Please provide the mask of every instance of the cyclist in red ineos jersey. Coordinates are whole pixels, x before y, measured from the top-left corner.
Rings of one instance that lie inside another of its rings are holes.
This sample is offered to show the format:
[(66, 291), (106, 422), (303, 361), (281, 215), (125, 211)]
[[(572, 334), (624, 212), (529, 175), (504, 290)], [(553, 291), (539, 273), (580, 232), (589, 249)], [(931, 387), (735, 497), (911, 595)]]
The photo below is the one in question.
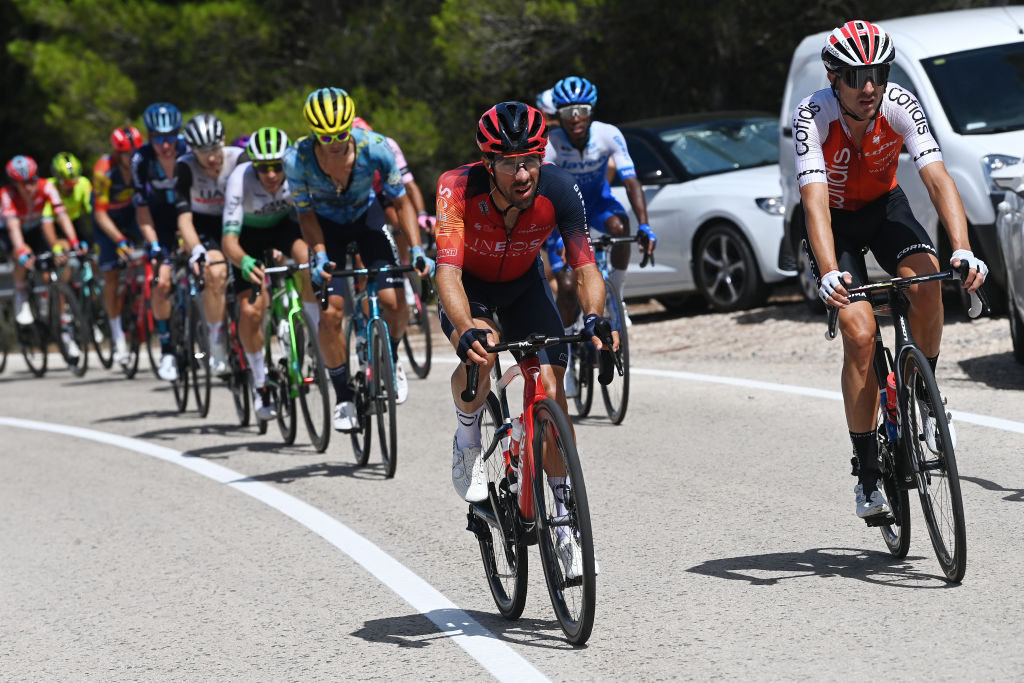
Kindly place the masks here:
[[(450, 382), (458, 420), (453, 447), (452, 481), (459, 495), (468, 501), (481, 501), (487, 497), (486, 479), (482, 457), (480, 416), (490, 385), (489, 373), (494, 361), (480, 344), (483, 339), (490, 345), (500, 341), (494, 314), (498, 313), (504, 336), (509, 339), (521, 339), (534, 332), (555, 336), (563, 334), (562, 322), (544, 278), (539, 254), (548, 235), (557, 228), (564, 239), (568, 260), (577, 275), (579, 296), (585, 315), (585, 328), (592, 336), (604, 302), (604, 284), (591, 248), (582, 196), (571, 175), (556, 166), (542, 163), (547, 139), (542, 112), (521, 102), (503, 102), (488, 110), (478, 122), (477, 141), (484, 160), (446, 172), (439, 180), (436, 200), (439, 312), (442, 328), (460, 357), (482, 365), (476, 398), (471, 404), (460, 400), (466, 381), (465, 365), (459, 364)], [(563, 383), (568, 350), (563, 344), (540, 352), (544, 390), (567, 412)], [(564, 478), (548, 478), (556, 496)], [(603, 348), (598, 337), (593, 337), (596, 347)]]
[[(970, 274), (963, 286), (972, 292), (980, 288), (988, 269), (971, 251), (962, 203), (920, 106), (911, 92), (887, 79), (895, 51), (891, 38), (877, 25), (857, 19), (832, 31), (821, 53), (830, 85), (800, 102), (793, 115), (796, 168), (803, 208), (796, 213), (804, 218), (819, 277), (819, 295), (826, 304), (840, 308), (839, 325), (844, 343), (842, 389), (859, 482), (855, 488), (856, 514), (863, 519), (890, 512), (878, 483), (880, 473), (875, 426), (880, 391), (872, 367), (876, 328), (872, 308), (864, 294), (849, 295), (847, 288), (868, 282), (863, 249), (870, 248), (877, 261), (890, 275), (904, 277), (940, 272), (936, 250), (924, 228), (913, 216), (908, 202), (895, 177), (900, 152), (905, 143), (948, 234), (953, 251), (950, 265), (970, 264)], [(940, 284), (935, 282), (909, 288), (911, 332), (934, 368), (938, 357), (943, 321)], [(937, 453), (934, 420), (925, 417), (926, 444)], [(951, 440), (957, 438), (950, 421)]]

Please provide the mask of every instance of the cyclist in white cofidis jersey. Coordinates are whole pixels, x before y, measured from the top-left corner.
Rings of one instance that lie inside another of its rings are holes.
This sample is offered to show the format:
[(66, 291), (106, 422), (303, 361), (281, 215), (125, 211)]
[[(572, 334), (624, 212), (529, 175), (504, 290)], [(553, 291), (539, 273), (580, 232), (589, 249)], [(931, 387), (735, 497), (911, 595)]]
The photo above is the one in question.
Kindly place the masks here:
[[(906, 145), (950, 238), (953, 268), (967, 262), (971, 271), (963, 286), (973, 293), (983, 284), (988, 267), (971, 252), (963, 206), (920, 105), (911, 92), (887, 79), (896, 50), (889, 35), (878, 25), (856, 19), (832, 31), (821, 53), (830, 85), (799, 102), (793, 115), (796, 168), (802, 203), (794, 218), (803, 218), (817, 271), (821, 272), (819, 294), (825, 304), (839, 308), (839, 326), (844, 342), (842, 389), (859, 482), (855, 487), (856, 513), (861, 519), (890, 513), (879, 484), (880, 470), (875, 428), (880, 390), (873, 370), (876, 325), (871, 304), (863, 294), (849, 295), (847, 289), (867, 283), (864, 249), (869, 247), (880, 265), (892, 276), (907, 277), (940, 272), (936, 251), (927, 233), (913, 215), (895, 176), (901, 148)], [(914, 338), (935, 369), (944, 319), (939, 282), (911, 286), (909, 318)], [(923, 410), (927, 446), (937, 453), (934, 420), (928, 417), (929, 409), (945, 409), (939, 405)], [(955, 432), (950, 421), (950, 434), (955, 446)]]

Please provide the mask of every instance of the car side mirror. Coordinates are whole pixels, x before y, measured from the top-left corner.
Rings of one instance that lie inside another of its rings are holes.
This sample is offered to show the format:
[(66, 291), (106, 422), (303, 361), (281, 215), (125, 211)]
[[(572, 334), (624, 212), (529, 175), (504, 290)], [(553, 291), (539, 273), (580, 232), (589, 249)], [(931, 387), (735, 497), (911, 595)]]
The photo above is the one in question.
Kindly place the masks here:
[(672, 175), (660, 169), (655, 169), (653, 170), (647, 171), (639, 175), (639, 178), (642, 184), (649, 185), (662, 185), (675, 182), (675, 180)]

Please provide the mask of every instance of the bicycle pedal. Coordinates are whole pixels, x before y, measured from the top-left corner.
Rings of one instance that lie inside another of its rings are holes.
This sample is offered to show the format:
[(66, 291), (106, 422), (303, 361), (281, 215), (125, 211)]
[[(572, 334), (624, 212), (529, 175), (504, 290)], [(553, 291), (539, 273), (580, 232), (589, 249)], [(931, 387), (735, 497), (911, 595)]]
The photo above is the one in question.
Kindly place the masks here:
[(891, 514), (884, 515), (877, 515), (863, 519), (868, 527), (878, 527), (887, 525), (891, 525), (895, 523), (895, 517)]

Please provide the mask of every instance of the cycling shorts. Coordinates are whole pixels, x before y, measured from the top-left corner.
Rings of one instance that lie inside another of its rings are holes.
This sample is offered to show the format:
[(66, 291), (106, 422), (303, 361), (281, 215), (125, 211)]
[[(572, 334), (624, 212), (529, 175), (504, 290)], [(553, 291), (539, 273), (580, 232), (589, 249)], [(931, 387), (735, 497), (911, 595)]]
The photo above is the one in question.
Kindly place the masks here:
[(51, 247), (45, 236), (41, 227), (29, 230), (21, 233), (25, 244), (35, 255), (51, 251)]
[[(379, 267), (387, 265), (397, 265), (397, 251), (390, 233), (385, 224), (384, 212), (379, 202), (374, 201), (362, 215), (352, 222), (341, 224), (317, 214), (317, 218), (323, 233), (326, 252), (329, 259), (336, 264), (337, 269), (345, 268), (348, 262), (347, 251), (350, 243), (355, 243), (362, 261), (365, 267)], [(404, 278), (402, 273), (384, 274), (376, 275), (378, 290), (398, 288), (404, 288)], [(332, 279), (327, 293), (341, 296), (345, 295), (344, 278)]]
[(612, 216), (619, 216), (622, 220), (628, 234), (629, 223), (627, 213), (623, 207), (614, 197), (606, 196), (602, 196), (595, 200), (586, 202), (586, 208), (589, 225), (600, 232), (607, 234), (606, 221)]
[[(830, 209), (833, 236), (839, 272), (848, 271), (851, 275), (853, 288), (869, 283), (864, 255), (869, 249), (879, 264), (890, 276), (897, 277), (897, 265), (911, 254), (928, 253), (937, 256), (937, 252), (927, 232), (914, 216), (904, 192), (899, 186), (857, 210)], [(850, 296), (851, 301), (868, 299), (865, 293)], [(820, 277), (816, 262), (813, 271)], [(802, 204), (799, 210), (802, 216)]]
[[(303, 238), (298, 224), (286, 217), (276, 226), (269, 228), (243, 229), (239, 237), (239, 243), (242, 249), (249, 255), (266, 264), (265, 257), (265, 251), (276, 249), (284, 253), (286, 257), (290, 257), (293, 245)], [(237, 293), (252, 288), (252, 283), (243, 277), (240, 268), (232, 265), (234, 289)]]
[[(506, 282), (485, 282), (463, 271), (462, 284), (468, 298), (472, 318), (481, 318), (500, 324), (499, 329), (503, 340), (519, 340), (534, 332), (552, 336), (564, 335), (564, 328), (552, 294), (545, 280), (542, 260), (538, 256), (534, 266), (518, 279)], [(542, 364), (566, 367), (568, 360), (568, 346), (564, 343), (539, 351), (539, 357)], [(450, 338), (455, 328), (439, 303), (439, 316), (442, 329), (446, 337)]]

